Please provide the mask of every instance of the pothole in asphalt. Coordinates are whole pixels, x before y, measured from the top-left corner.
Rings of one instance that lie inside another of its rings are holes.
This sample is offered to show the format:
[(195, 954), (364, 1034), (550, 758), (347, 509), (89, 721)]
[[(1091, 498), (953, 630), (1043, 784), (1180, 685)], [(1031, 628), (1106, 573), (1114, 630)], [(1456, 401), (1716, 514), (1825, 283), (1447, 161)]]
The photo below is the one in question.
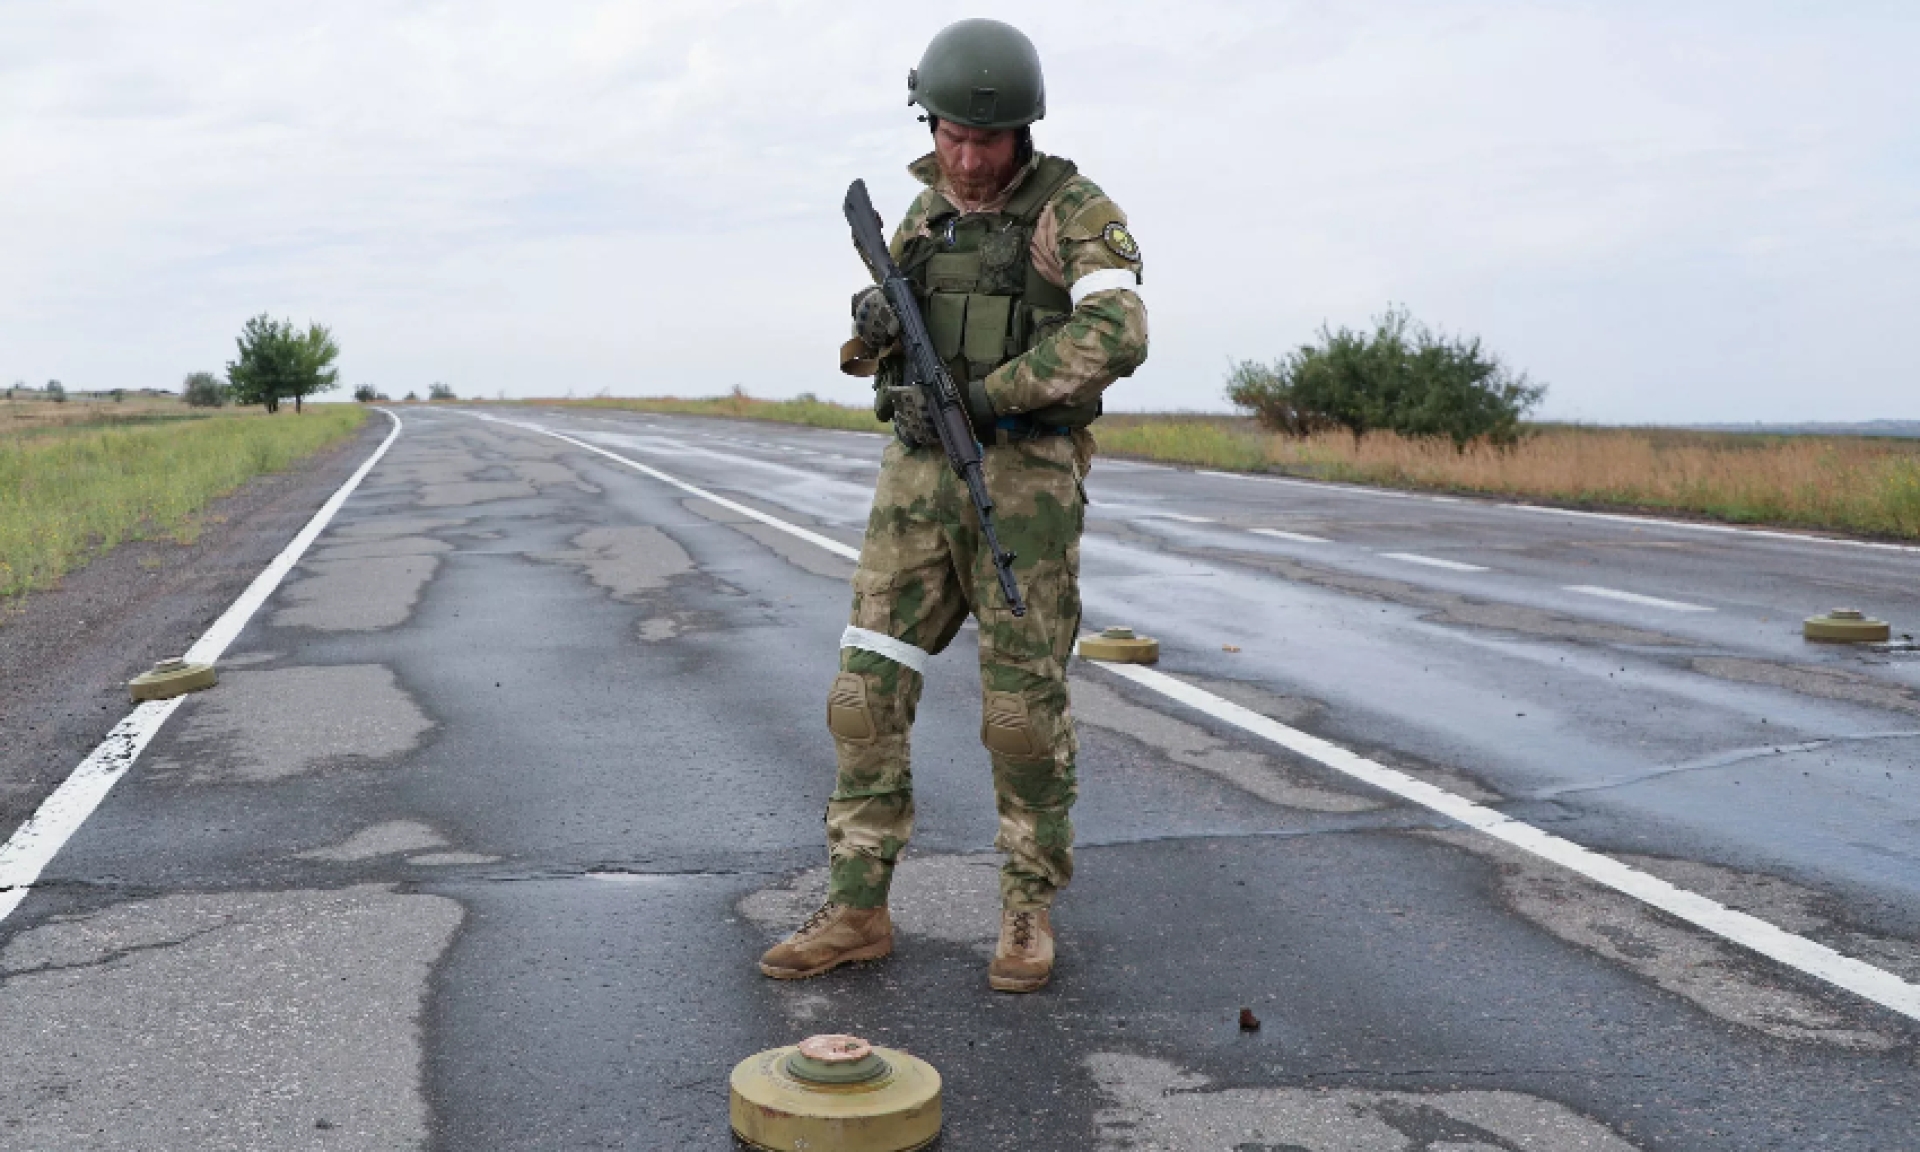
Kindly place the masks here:
[[(1607, 959), (1722, 1020), (1784, 1040), (1817, 1043), (1851, 1050), (1886, 1051), (1907, 1043), (1906, 1039), (1862, 1025), (1821, 998), (1765, 971), (1772, 962), (1661, 913), (1644, 904), (1477, 833), (1462, 831), (1417, 832), (1497, 862), (1502, 898), (1509, 908), (1562, 940)], [(1824, 900), (1816, 893), (1776, 878), (1747, 875), (1715, 866), (1622, 855), (1616, 859), (1798, 934), (1817, 936), (1837, 950), (1912, 978), (1920, 966), (1920, 945), (1871, 936), (1836, 926), (1817, 910)]]
[(1099, 1148), (1140, 1152), (1177, 1152), (1202, 1148), (1249, 1152), (1406, 1152), (1411, 1149), (1477, 1152), (1636, 1152), (1636, 1147), (1609, 1128), (1554, 1101), (1511, 1091), (1394, 1092), (1344, 1088), (1220, 1088), (1205, 1078), (1158, 1059), (1118, 1053), (1098, 1053), (1085, 1062), (1107, 1103), (1096, 1115)]
[(184, 774), (198, 781), (266, 782), (333, 767), (362, 765), (408, 753), (433, 726), (385, 665), (346, 665), (232, 672), (217, 687), (192, 698), (184, 710), (185, 722), (162, 756), (150, 761), (146, 775), (153, 780)]

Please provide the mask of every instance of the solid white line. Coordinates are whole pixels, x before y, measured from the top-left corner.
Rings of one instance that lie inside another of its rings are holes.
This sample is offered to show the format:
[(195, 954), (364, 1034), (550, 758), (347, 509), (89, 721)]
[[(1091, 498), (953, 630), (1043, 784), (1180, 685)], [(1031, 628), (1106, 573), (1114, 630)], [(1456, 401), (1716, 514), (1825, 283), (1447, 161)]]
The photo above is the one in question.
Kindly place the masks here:
[(1486, 567), (1418, 554), (1406, 553), (1381, 553), (1381, 557), (1447, 570), (1465, 572), (1481, 572), (1490, 571)]
[(1563, 587), (1568, 591), (1644, 606), (1673, 611), (1690, 612), (1714, 612), (1715, 608), (1682, 602), (1673, 601), (1600, 586), (1575, 585)]
[[(1640, 871), (1401, 772), (1385, 767), (1332, 743), (1290, 727), (1163, 674), (1137, 665), (1090, 663), (1366, 783), (1413, 802), (1685, 920), (1709, 932), (1915, 1020), (1920, 1020), (1920, 988), (1884, 971)], [(859, 550), (725, 499), (642, 464), (540, 426), (500, 420), (559, 439), (617, 461), (671, 485), (727, 507), (849, 559), (857, 559)]]
[[(0, 921), (4, 921), (21, 903), (50, 862), (133, 765), (145, 747), (187, 697), (138, 704), (74, 770), (0, 848)], [(185, 660), (212, 663), (223, 653), (400, 434), (402, 422), (392, 410), (380, 409), (394, 425), (380, 446), (319, 509), (301, 531), (185, 653)]]
[(1920, 1020), (1920, 986), (1752, 916), (1730, 908), (1430, 784), (1367, 759), (1337, 745), (1285, 725), (1174, 678), (1137, 665), (1091, 662), (1100, 668), (1347, 775), (1446, 816), (1466, 826), (1563, 867), (1785, 965), (1852, 992), (1907, 1017)]
[(1327, 491), (1387, 499), (1440, 499), (1419, 494), (1383, 489), (1361, 487), (1325, 481), (1316, 481), (1262, 474), (1258, 475), (1207, 470), (1195, 470), (1195, 474), (1211, 477), (1262, 483), (1307, 487), (1320, 491)]
[(1329, 543), (1326, 539), (1306, 534), (1268, 528), (1249, 529), (1250, 533), (1291, 541), (1303, 543)]
[(1179, 522), (1197, 524), (1210, 524), (1218, 522), (1211, 518), (1181, 514), (1177, 513), (1156, 511), (1143, 514), (1141, 518), (1170, 520)]

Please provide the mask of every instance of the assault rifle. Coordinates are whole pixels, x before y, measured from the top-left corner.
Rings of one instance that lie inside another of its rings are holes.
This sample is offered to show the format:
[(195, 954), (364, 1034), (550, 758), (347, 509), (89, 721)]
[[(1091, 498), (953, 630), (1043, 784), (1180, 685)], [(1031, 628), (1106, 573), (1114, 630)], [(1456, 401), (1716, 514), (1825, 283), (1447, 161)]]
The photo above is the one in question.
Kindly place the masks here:
[(898, 318), (905, 355), (905, 383), (921, 390), (949, 463), (968, 488), (1007, 603), (1014, 617), (1025, 616), (1026, 608), (1012, 570), (1015, 554), (1001, 549), (992, 517), (994, 504), (988, 492), (982, 467), (983, 451), (973, 431), (955, 381), (935, 351), (910, 282), (894, 262), (880, 231), (880, 223), (863, 180), (854, 180), (843, 204), (855, 245)]

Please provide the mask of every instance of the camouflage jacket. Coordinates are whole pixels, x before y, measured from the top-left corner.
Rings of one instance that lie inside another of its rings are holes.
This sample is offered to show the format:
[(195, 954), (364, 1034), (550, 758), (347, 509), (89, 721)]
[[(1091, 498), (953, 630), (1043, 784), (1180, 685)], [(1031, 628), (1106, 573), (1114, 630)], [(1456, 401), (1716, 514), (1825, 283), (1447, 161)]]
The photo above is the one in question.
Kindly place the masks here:
[[(1077, 299), (1070, 319), (1032, 348), (993, 371), (984, 383), (997, 413), (1011, 415), (1042, 409), (1056, 404), (1092, 401), (1117, 379), (1129, 375), (1145, 361), (1149, 347), (1146, 309), (1138, 290), (1114, 287), (1091, 291)], [(1033, 233), (1031, 255), (1036, 270), (1048, 281), (1072, 293), (1075, 283), (1094, 273), (1118, 270), (1140, 273), (1140, 252), (1123, 231), (1119, 246), (1108, 242), (1108, 224), (1125, 224), (1125, 216), (1094, 182), (1076, 173), (1045, 204)], [(934, 154), (930, 153), (909, 166), (909, 172), (929, 187), (915, 199), (890, 241), (897, 260), (907, 239), (925, 232), (927, 216), (942, 196), (963, 212), (998, 212), (1040, 162), (1037, 154), (992, 202), (968, 202), (958, 198), (944, 181)]]

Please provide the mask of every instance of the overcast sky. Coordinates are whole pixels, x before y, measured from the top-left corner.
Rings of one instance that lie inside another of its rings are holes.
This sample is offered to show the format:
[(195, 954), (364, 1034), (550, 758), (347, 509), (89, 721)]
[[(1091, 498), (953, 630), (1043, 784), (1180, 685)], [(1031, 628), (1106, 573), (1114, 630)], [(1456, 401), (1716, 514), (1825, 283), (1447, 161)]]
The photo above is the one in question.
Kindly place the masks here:
[(1154, 345), (1148, 365), (1108, 394), (1119, 409), (1218, 408), (1228, 361), (1277, 357), (1327, 323), (1359, 325), (1393, 301), (1440, 328), (1473, 333), (1551, 389), (1544, 415), (1601, 422), (1920, 418), (1920, 378), (1908, 333), (1920, 326), (1920, 4), (1711, 2), (1077, 3), (679, 2), (328, 3), (0, 0), (0, 381), (61, 379), (71, 388), (175, 386), (186, 371), (223, 368), (242, 320), (260, 311), (331, 324), (343, 348), (343, 380), (399, 395), (442, 379), (463, 395), (801, 393), (861, 400), (866, 388), (833, 368), (861, 272), (839, 211), (847, 181), (864, 176), (893, 220), (915, 189), (903, 169), (928, 143), (904, 98), (904, 76), (933, 32), (954, 18), (991, 14), (1022, 25), (1040, 47), (1051, 113), (1035, 130), (1042, 149), (1071, 157), (1128, 211), (1143, 248)]

